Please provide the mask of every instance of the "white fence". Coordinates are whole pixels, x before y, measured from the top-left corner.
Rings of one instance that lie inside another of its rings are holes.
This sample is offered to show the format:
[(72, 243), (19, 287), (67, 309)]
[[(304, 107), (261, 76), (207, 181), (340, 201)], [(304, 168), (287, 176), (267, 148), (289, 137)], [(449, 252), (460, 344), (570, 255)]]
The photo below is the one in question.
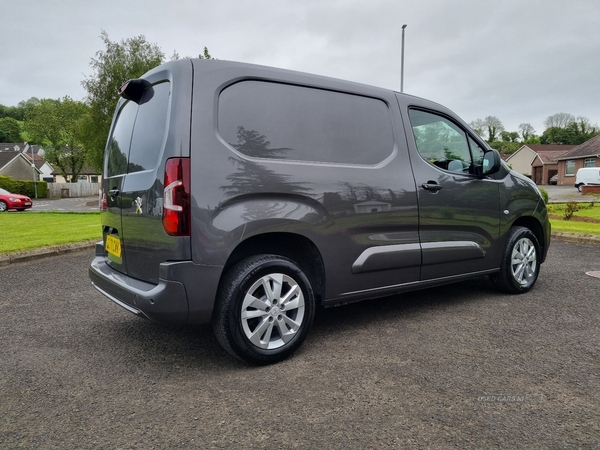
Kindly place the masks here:
[(100, 183), (48, 183), (48, 198), (63, 197), (83, 197), (98, 196), (100, 187)]

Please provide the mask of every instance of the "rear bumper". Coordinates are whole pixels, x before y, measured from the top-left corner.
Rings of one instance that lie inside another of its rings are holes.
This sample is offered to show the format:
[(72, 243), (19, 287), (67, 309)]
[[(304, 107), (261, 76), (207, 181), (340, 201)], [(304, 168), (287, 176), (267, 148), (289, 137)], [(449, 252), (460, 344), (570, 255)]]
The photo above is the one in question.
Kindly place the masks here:
[(96, 244), (96, 255), (89, 268), (89, 277), (94, 287), (105, 296), (130, 312), (159, 323), (180, 325), (187, 324), (205, 324), (210, 322), (214, 305), (218, 283), (222, 268), (218, 267), (197, 265), (191, 261), (171, 262), (160, 263), (159, 284), (154, 284), (145, 282), (128, 276), (111, 268), (104, 252), (103, 243)]

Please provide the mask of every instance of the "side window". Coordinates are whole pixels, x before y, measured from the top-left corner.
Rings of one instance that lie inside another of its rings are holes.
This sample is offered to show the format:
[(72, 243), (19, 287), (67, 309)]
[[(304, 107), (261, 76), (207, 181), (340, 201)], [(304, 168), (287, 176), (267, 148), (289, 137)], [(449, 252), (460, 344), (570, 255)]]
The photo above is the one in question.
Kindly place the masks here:
[(109, 142), (108, 156), (105, 169), (106, 176), (111, 177), (154, 168), (159, 158), (166, 132), (167, 120), (169, 109), (170, 83), (166, 82), (151, 87), (146, 90), (139, 106), (133, 101), (126, 101), (121, 108)]
[(473, 164), (482, 164), (484, 151), (465, 131), (449, 120), (442, 116), (419, 110), (409, 110), (409, 115), (417, 149), (422, 158), (436, 167), (453, 172), (466, 173), (472, 172)]
[(379, 99), (320, 89), (285, 84), (250, 80), (240, 82), (224, 89), (220, 94), (218, 112), (218, 131), (223, 140), (239, 152), (250, 157), (316, 162), (373, 165), (381, 162), (393, 154), (394, 140), (391, 115), (387, 104)]
[(473, 160), (474, 163), (479, 165), (483, 164), (483, 159), (485, 152), (470, 136), (469, 138), (469, 145), (470, 147)]

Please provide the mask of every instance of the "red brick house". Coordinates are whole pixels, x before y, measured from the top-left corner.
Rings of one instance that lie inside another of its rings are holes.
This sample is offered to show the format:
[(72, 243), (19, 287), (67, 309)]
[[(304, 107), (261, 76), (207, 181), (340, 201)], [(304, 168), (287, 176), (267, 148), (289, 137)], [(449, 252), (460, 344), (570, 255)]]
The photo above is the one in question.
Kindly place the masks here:
[(579, 145), (563, 155), (557, 158), (558, 164), (558, 185), (575, 185), (575, 177), (578, 169), (585, 167), (600, 167), (600, 134)]
[(573, 149), (576, 145), (561, 145), (553, 144), (549, 145), (533, 144), (523, 144), (516, 152), (509, 156), (506, 162), (516, 171), (529, 177), (537, 184), (548, 184), (551, 177), (558, 172), (558, 163), (557, 158), (565, 154), (569, 151)]

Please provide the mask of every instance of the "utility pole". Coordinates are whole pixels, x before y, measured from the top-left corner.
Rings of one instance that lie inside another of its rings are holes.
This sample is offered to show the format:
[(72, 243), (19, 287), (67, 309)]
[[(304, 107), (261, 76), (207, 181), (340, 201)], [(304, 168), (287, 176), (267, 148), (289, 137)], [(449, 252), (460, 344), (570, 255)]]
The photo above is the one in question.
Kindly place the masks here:
[[(36, 171), (34, 154), (33, 147), (34, 146), (30, 145), (31, 153), (31, 160), (32, 160), (31, 164), (33, 171), (34, 192), (35, 199), (37, 199), (38, 198), (37, 193), (37, 186)], [(27, 141), (26, 143), (25, 141), (25, 145), (28, 145)]]
[(407, 27), (407, 23), (402, 26), (402, 39), (401, 60), (401, 87), (400, 92), (402, 93), (403, 91), (404, 77), (404, 57), (405, 37), (405, 28)]

